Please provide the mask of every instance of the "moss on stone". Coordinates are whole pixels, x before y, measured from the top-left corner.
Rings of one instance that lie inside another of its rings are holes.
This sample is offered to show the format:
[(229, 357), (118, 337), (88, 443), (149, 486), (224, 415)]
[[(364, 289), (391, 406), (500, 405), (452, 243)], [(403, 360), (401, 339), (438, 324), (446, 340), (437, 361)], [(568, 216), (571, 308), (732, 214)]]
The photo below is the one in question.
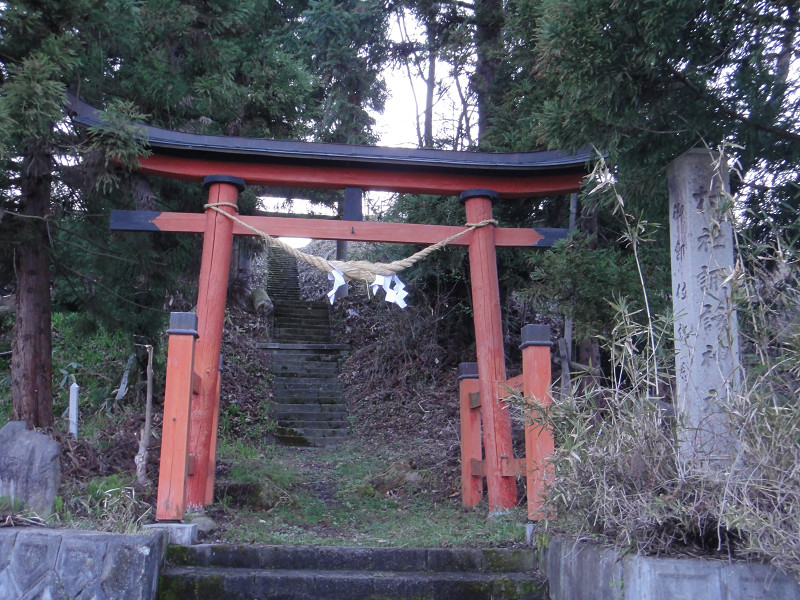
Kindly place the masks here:
[(535, 551), (514, 549), (484, 549), (483, 554), (484, 570), (497, 573), (502, 572), (525, 571), (531, 571), (538, 568), (538, 557)]
[(168, 545), (165, 554), (165, 563), (178, 566), (185, 566), (193, 564), (193, 553), (191, 547), (178, 545)]

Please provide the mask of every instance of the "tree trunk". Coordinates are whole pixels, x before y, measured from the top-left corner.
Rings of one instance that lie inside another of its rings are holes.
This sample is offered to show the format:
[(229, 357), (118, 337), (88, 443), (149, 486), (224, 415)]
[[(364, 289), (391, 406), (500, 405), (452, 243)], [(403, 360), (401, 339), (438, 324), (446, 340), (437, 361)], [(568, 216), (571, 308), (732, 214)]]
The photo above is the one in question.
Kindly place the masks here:
[(477, 94), (478, 104), (478, 137), (479, 143), (483, 144), (487, 142), (494, 110), (493, 99), (493, 92), (496, 70), (502, 48), (502, 31), (505, 19), (502, 0), (474, 0), (476, 26), (475, 35), (477, 62), (473, 85)]
[(52, 160), (50, 153), (43, 144), (33, 144), (23, 161), (21, 178), (20, 214), (26, 216), (19, 219), (22, 231), (19, 244), (15, 247), (16, 291), (16, 313), (12, 337), (11, 381), (13, 419), (26, 421), (29, 428), (53, 426), (51, 330), (51, 315), (49, 238), (45, 219), (49, 213)]
[(433, 148), (434, 144), (433, 133), (433, 112), (434, 96), (436, 85), (436, 61), (437, 59), (435, 21), (427, 23), (426, 30), (428, 49), (428, 64), (427, 77), (423, 79), (426, 85), (426, 96), (424, 118), (424, 148)]

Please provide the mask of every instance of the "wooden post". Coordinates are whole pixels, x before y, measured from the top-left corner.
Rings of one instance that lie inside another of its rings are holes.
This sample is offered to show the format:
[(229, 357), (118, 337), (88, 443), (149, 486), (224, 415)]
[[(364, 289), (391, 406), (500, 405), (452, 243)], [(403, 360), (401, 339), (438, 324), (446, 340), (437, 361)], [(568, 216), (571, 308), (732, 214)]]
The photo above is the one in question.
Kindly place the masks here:
[(480, 401), (480, 382), (478, 378), (478, 364), (471, 362), (459, 363), (458, 374), (460, 405), (461, 462), (461, 476), (462, 504), (466, 507), (472, 506), (480, 502), (483, 492), (483, 476), (474, 469), (475, 461), (480, 462), (482, 458)]
[[(524, 395), (531, 401), (543, 406), (549, 406), (552, 401), (549, 388), (551, 383), (550, 325), (526, 325), (522, 330), (523, 376)], [(545, 460), (554, 452), (554, 442), (552, 430), (530, 423), (525, 428), (527, 495), (528, 518), (532, 520), (540, 520), (546, 516), (542, 509), (542, 496), (550, 469)]]
[[(196, 349), (196, 371), (200, 378), (199, 393), (192, 404), (189, 449), (194, 468), (189, 478), (187, 493), (187, 510), (199, 510), (212, 502), (214, 473), (209, 467), (215, 463), (215, 448), (211, 446), (214, 436), (213, 428), (219, 410), (217, 389), (218, 371), (233, 234), (233, 221), (208, 208), (206, 214), (197, 304), (198, 330), (199, 336)], [(209, 195), (209, 204), (222, 203), (236, 205), (238, 192), (244, 190), (245, 182), (237, 177), (214, 175), (205, 178), (203, 184)], [(220, 209), (230, 214), (236, 214), (236, 209), (231, 206), (224, 206)]]
[[(342, 216), (342, 220), (347, 221), (363, 221), (363, 208), (362, 199), (363, 193), (361, 188), (357, 187), (345, 187), (344, 194)], [(348, 252), (348, 240), (337, 240), (337, 251), (336, 256), (337, 260), (347, 261)], [(347, 286), (340, 288), (340, 290), (347, 290)], [(339, 299), (338, 293), (336, 298)]]
[[(499, 386), (506, 382), (498, 277), (493, 226), (489, 225), (475, 230), (471, 235), (469, 254), (478, 368), (482, 403), (481, 414), (484, 426), (484, 466), (486, 474), (489, 506), (490, 511), (498, 511), (512, 508), (516, 503), (516, 481), (514, 476), (503, 476), (501, 461), (512, 459), (511, 426), (509, 412), (501, 407), (499, 399)], [(492, 218), (492, 201), (498, 197), (494, 191), (482, 189), (473, 189), (462, 192), (460, 198), (465, 204), (467, 223), (476, 223)]]
[(188, 450), (191, 404), (193, 389), (193, 374), (195, 347), (195, 339), (197, 335), (197, 316), (193, 313), (172, 312), (170, 320), (163, 421), (161, 439), (160, 467), (158, 484), (156, 517), (158, 521), (182, 520), (186, 506), (186, 487), (189, 466)]

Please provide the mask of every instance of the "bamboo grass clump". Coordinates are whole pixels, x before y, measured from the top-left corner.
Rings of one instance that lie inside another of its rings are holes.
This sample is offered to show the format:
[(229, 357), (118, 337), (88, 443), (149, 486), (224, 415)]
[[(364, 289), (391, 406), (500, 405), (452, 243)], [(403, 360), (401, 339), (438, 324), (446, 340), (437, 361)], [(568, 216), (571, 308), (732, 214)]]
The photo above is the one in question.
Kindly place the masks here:
[[(604, 343), (611, 360), (611, 375), (600, 385), (580, 389), (581, 373), (572, 373), (572, 393), (555, 393), (552, 407), (544, 409), (517, 396), (510, 401), (528, 412), (530, 420), (553, 427), (557, 448), (552, 458), (553, 474), (545, 497), (552, 516), (547, 527), (584, 536), (648, 555), (682, 554), (743, 558), (766, 561), (800, 577), (800, 347), (800, 256), (792, 245), (778, 244), (741, 259), (749, 267), (736, 284), (745, 384), (740, 394), (730, 398), (724, 406), (738, 439), (736, 454), (726, 469), (679, 460), (676, 430), (682, 425), (671, 409), (670, 385), (674, 375), (674, 364), (670, 364), (672, 324), (666, 319), (643, 319), (630, 311), (624, 298), (614, 300), (618, 323)], [(652, 369), (653, 356), (659, 357), (659, 369)]]

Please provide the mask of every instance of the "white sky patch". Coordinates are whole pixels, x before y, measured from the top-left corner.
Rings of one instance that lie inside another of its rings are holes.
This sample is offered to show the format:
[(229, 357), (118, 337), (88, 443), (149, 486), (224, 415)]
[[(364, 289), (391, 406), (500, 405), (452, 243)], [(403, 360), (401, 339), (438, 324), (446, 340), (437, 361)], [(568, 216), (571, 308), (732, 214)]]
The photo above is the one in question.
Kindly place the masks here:
[[(387, 88), (387, 98), (383, 114), (372, 114), (376, 121), (376, 129), (382, 146), (416, 148), (419, 142), (419, 132), (423, 129), (426, 91), (426, 85), (421, 75), (413, 64), (407, 69), (405, 65), (396, 64), (384, 72)], [(463, 112), (463, 104), (459, 94), (459, 85), (462, 93), (466, 93), (469, 85), (466, 76), (462, 74), (458, 83), (454, 79), (451, 65), (442, 61), (436, 61), (436, 88), (433, 109), (434, 137), (439, 140), (449, 140), (448, 149), (461, 149), (466, 140), (458, 140), (459, 147), (455, 148), (458, 127)], [(412, 15), (407, 15), (401, 24), (396, 21), (391, 22), (389, 35), (392, 40), (399, 42), (403, 40), (424, 41), (424, 32)], [(467, 113), (470, 120), (470, 135), (466, 138), (477, 139), (477, 118), (475, 107), (470, 107)]]

